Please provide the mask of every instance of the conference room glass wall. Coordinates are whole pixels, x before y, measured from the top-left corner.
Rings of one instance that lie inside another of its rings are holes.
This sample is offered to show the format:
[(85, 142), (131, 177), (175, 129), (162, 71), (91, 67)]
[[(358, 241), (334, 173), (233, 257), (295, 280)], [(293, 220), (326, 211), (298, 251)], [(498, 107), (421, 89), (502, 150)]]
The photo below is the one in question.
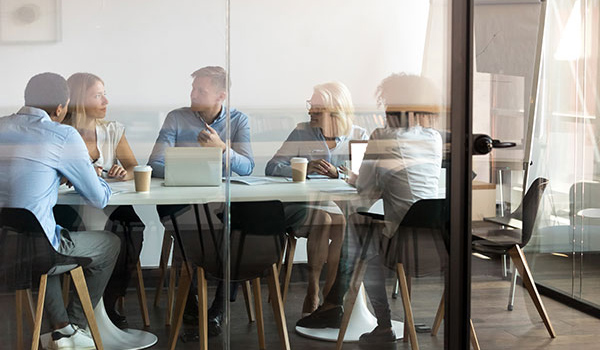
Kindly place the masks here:
[[(269, 219), (276, 223), (283, 214), (285, 255), (278, 268), (283, 307), (279, 307), (267, 274), (263, 274), (262, 293), (267, 347), (285, 346), (288, 339), (291, 347), (333, 347), (338, 337), (337, 325), (342, 321), (340, 310), (346, 293), (345, 313), (353, 312), (343, 347), (355, 348), (360, 335), (372, 331), (377, 325), (372, 306), (377, 297), (377, 283), (385, 283), (395, 336), (429, 348), (443, 348), (446, 332), (441, 328), (433, 338), (430, 333), (444, 291), (447, 266), (447, 231), (432, 230), (421, 234), (383, 224), (383, 204), (370, 210), (379, 213), (379, 220), (356, 213), (368, 210), (379, 197), (387, 198), (384, 217), (399, 224), (412, 201), (421, 198), (447, 198), (447, 179), (450, 174), (450, 119), (451, 109), (450, 72), (451, 2), (344, 1), (333, 0), (297, 3), (265, 1), (229, 1), (228, 61), (231, 80), (229, 105), (248, 115), (254, 166), (250, 179), (233, 173), (229, 181), (230, 236), (232, 245), (237, 241), (241, 201), (254, 201), (255, 215), (259, 218), (269, 199), (283, 202), (283, 213), (272, 212)], [(381, 137), (402, 139), (409, 144), (406, 157), (421, 154), (425, 159), (414, 160), (413, 167), (420, 177), (403, 180), (407, 160), (393, 145), (386, 149), (387, 160), (379, 160), (384, 155), (368, 151), (358, 181), (363, 190), (357, 193), (342, 173), (342, 166), (358, 173), (362, 156), (358, 142)], [(410, 283), (415, 327), (408, 327), (404, 314), (402, 288), (398, 293), (397, 271), (378, 265), (375, 258), (368, 268), (356, 260), (363, 248), (369, 261), (382, 245), (381, 255), (391, 268), (396, 257), (402, 262)], [(386, 101), (390, 110), (417, 106), (416, 112), (436, 111), (436, 116), (414, 117), (426, 128), (418, 130), (412, 142), (398, 133), (394, 134), (385, 113)], [(261, 341), (246, 337), (248, 318), (242, 297), (230, 304), (229, 338), (223, 345), (238, 349), (243, 343)], [(230, 252), (230, 271), (234, 274), (245, 263), (268, 245), (268, 241)], [(309, 176), (304, 183), (293, 183), (292, 157), (308, 159)], [(422, 75), (431, 81), (432, 90), (420, 91), (419, 81), (407, 84), (404, 77), (392, 74)], [(435, 218), (435, 210), (430, 209), (431, 216), (421, 226), (439, 220), (439, 227), (447, 227), (446, 216)], [(273, 315), (272, 307), (284, 312), (287, 329), (278, 329), (278, 314)], [(360, 292), (355, 305), (350, 302), (364, 278), (368, 297)], [(415, 191), (409, 202), (393, 202), (393, 195), (402, 198), (404, 191)], [(231, 128), (231, 147), (235, 149), (240, 130)], [(397, 235), (395, 240), (382, 239), (386, 229)], [(314, 311), (323, 318), (302, 318)], [(245, 180), (257, 182), (248, 186), (239, 183)], [(462, 37), (454, 39), (465, 43), (467, 37), (465, 32)], [(375, 349), (381, 345), (367, 344), (360, 345)], [(387, 325), (384, 317), (381, 321), (383, 331)], [(365, 248), (370, 239), (371, 249)], [(262, 327), (256, 324), (259, 335)], [(430, 167), (422, 163), (436, 163)]]
[[(345, 315), (352, 313), (345, 339), (354, 341), (377, 326), (376, 312), (381, 326), (370, 341), (390, 341), (403, 338), (413, 347), (442, 348), (465, 347), (468, 342), (470, 236), (465, 234), (471, 174), (467, 146), (470, 138), (471, 14), (470, 3), (394, 1), (313, 1), (300, 3), (234, 0), (211, 2), (189, 0), (130, 2), (114, 1), (33, 0), (28, 3), (0, 0), (0, 42), (3, 56), (0, 110), (6, 116), (21, 108), (25, 84), (35, 74), (52, 70), (67, 78), (80, 71), (98, 75), (102, 89), (93, 95), (87, 86), (81, 91), (108, 104), (90, 130), (78, 129), (87, 142), (91, 160), (112, 158), (105, 147), (108, 137), (117, 136), (115, 160), (102, 168), (124, 165), (131, 176), (133, 163), (153, 165), (153, 177), (149, 193), (136, 193), (134, 183), (103, 174), (114, 192), (106, 209), (92, 208), (71, 188), (61, 185), (57, 204), (78, 213), (71, 230), (113, 230), (123, 238), (122, 250), (129, 253), (120, 263), (131, 271), (117, 282), (129, 279), (126, 297), (96, 308), (105, 348), (197, 348), (200, 340), (212, 348), (283, 347), (331, 347), (337, 339), (342, 303), (347, 302)], [(161, 146), (225, 146), (221, 186), (186, 186), (192, 175), (173, 186), (165, 184)], [(325, 324), (296, 323), (326, 301), (329, 289), (338, 293)], [(294, 183), (289, 163), (294, 156), (308, 159), (310, 176), (302, 183)], [(14, 349), (16, 328), (10, 311), (1, 318), (7, 336), (0, 339)], [(401, 221), (418, 198), (428, 207), (410, 223)], [(205, 66), (225, 68), (226, 84), (218, 84), (219, 69), (212, 68), (193, 78), (192, 73)], [(366, 146), (366, 174), (355, 178)], [(101, 129), (107, 122), (120, 132), (103, 137)], [(120, 149), (128, 144), (136, 162), (128, 162)], [(43, 345), (50, 341), (50, 325), (44, 320)], [(13, 308), (12, 294), (2, 296), (7, 310)], [(361, 274), (371, 293), (366, 296), (360, 287)], [(366, 141), (351, 152), (350, 140)], [(380, 187), (357, 191), (353, 182), (360, 185)], [(369, 208), (382, 196), (387, 204)], [(139, 260), (135, 246), (144, 237)], [(345, 293), (357, 298), (353, 307)], [(380, 348), (368, 341), (360, 347)], [(377, 294), (385, 287), (387, 298)], [(114, 323), (130, 331), (116, 330)], [(347, 341), (343, 347), (358, 347)]]

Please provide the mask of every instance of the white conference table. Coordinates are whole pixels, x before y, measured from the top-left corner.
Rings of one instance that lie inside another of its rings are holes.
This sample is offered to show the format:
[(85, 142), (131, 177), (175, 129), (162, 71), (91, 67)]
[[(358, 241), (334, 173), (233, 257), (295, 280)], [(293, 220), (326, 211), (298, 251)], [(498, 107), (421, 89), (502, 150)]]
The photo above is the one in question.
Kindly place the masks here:
[[(231, 182), (229, 189), (231, 202), (276, 200), (290, 202), (344, 201), (348, 203), (359, 198), (355, 189), (342, 180), (338, 179), (309, 179), (303, 183), (293, 183), (285, 178), (267, 177), (269, 182), (265, 184), (249, 185)], [(129, 205), (155, 205), (188, 204), (223, 203), (226, 199), (226, 187), (225, 183), (215, 187), (164, 187), (164, 180), (152, 178), (150, 191), (146, 193), (136, 193), (133, 181), (110, 183), (113, 193), (108, 203), (109, 206)], [(156, 336), (148, 332), (130, 329), (124, 331), (120, 330), (111, 323), (107, 316), (102, 302), (98, 302), (95, 311), (103, 341), (106, 349), (142, 349), (154, 345), (157, 341)], [(344, 341), (357, 341), (360, 335), (370, 331), (375, 327), (376, 323), (374, 316), (368, 311), (363, 293), (357, 300), (346, 336)], [(66, 205), (83, 205), (86, 201), (74, 190), (61, 185), (57, 204)], [(296, 331), (301, 334), (312, 338), (333, 341), (337, 339), (338, 329), (330, 329), (320, 330), (297, 327)], [(394, 327), (402, 327), (401, 323), (394, 321)], [(402, 335), (401, 328), (396, 330), (396, 334)]]

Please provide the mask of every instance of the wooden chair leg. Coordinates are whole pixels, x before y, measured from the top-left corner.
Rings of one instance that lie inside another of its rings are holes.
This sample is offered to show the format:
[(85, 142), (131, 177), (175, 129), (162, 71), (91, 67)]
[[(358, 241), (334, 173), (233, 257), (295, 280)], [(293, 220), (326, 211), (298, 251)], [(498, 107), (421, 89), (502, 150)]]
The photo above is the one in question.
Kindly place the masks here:
[(80, 301), (93, 339), (96, 347), (99, 350), (103, 350), (103, 346), (97, 323), (95, 317), (91, 300), (89, 294), (82, 267), (78, 267), (70, 271), (71, 276)]
[(140, 309), (142, 313), (143, 322), (145, 327), (150, 327), (150, 320), (147, 305), (147, 301), (145, 289), (142, 272), (141, 264), (139, 260), (136, 265), (137, 279), (138, 284), (136, 284), (138, 296), (138, 300), (140, 305)]
[[(23, 306), (27, 313), (27, 315), (26, 319), (31, 329), (34, 329), (35, 319), (35, 303), (34, 303), (32, 294), (31, 289), (28, 289), (23, 292), (23, 297), (21, 298), (25, 298), (21, 301), (25, 304)], [(43, 349), (44, 348), (41, 342), (41, 338), (40, 337), (39, 346), (39, 347)]]
[(177, 269), (175, 265), (176, 264), (172, 264), (170, 268), (169, 277), (169, 282), (167, 294), (167, 303), (166, 308), (165, 325), (170, 326), (172, 322), (174, 302), (175, 297), (176, 281), (176, 275)]
[(23, 350), (23, 313), (24, 295), (25, 290), (16, 290), (15, 295), (16, 319), (17, 341), (17, 350)]
[(204, 269), (198, 266), (197, 270), (198, 292), (199, 331), (200, 350), (208, 350), (208, 324), (207, 320), (208, 316), (207, 313), (208, 309), (207, 298), (207, 281), (205, 277)]
[(508, 251), (508, 252), (515, 266), (523, 280), (523, 283), (529, 293), (532, 300), (551, 338), (555, 338), (556, 334), (553, 328), (536, 286), (522, 249), (517, 245), (516, 245)]
[(401, 296), (406, 317), (404, 328), (409, 327), (408, 331), (410, 339), (411, 345), (411, 350), (417, 350), (419, 349), (414, 322), (407, 281), (403, 266), (400, 262), (397, 266), (397, 275), (400, 285)]
[(63, 274), (62, 279), (62, 293), (63, 301), (66, 308), (68, 304), (69, 303), (69, 299), (70, 283), (71, 279), (69, 274)]
[(184, 263), (182, 265), (180, 279), (178, 289), (177, 297), (175, 305), (175, 313), (173, 319), (173, 325), (169, 337), (168, 350), (175, 350), (176, 345), (181, 326), (182, 325), (183, 315), (188, 294), (191, 283), (191, 277), (188, 271), (188, 266)]
[(266, 345), (264, 331), (264, 321), (262, 303), (260, 284), (260, 278), (253, 279), (252, 285), (255, 307), (256, 315), (257, 331), (258, 335), (259, 349), (266, 349)]
[(289, 289), (290, 284), (294, 258), (297, 241), (296, 237), (290, 236), (288, 238), (288, 243), (286, 252), (285, 269), (285, 274), (283, 287), (282, 298), (283, 303), (285, 303)]
[(284, 308), (279, 282), (278, 275), (275, 265), (273, 265), (269, 274), (268, 278), (268, 282), (270, 294), (273, 298), (271, 302), (272, 307), (279, 334), (281, 346), (282, 350), (289, 350), (290, 348), (289, 336), (288, 334)]
[(40, 278), (40, 282), (38, 298), (36, 308), (34, 325), (33, 330), (33, 334), (31, 346), (31, 350), (37, 350), (39, 346), (40, 342), (41, 327), (45, 298), (46, 294), (47, 280), (48, 277), (47, 274), (43, 274)]
[[(409, 327), (404, 327), (403, 330), (403, 342), (408, 342), (409, 340), (410, 335), (409, 334)], [(411, 297), (411, 292), (412, 288), (411, 283), (411, 278), (410, 276), (406, 276), (407, 286), (408, 292), (408, 296), (410, 300)], [(406, 321), (407, 316), (406, 312), (406, 308), (404, 311), (404, 318)], [(398, 285), (400, 284), (398, 280)]]
[(440, 301), (432, 327), (431, 334), (432, 336), (436, 336), (441, 325), (441, 323), (444, 317), (445, 309), (445, 291), (444, 291), (440, 300)]
[(360, 259), (357, 262), (350, 282), (349, 289), (344, 300), (344, 313), (342, 318), (336, 346), (336, 350), (341, 350), (342, 348), (345, 335), (356, 300), (367, 267), (368, 261)]
[(162, 291), (165, 278), (168, 266), (168, 260), (171, 250), (173, 240), (171, 235), (165, 231), (163, 235), (163, 238), (161, 250), (161, 254), (159, 264), (160, 275), (159, 276), (159, 281), (156, 290), (154, 301), (154, 306), (157, 307), (160, 301), (160, 296)]
[(25, 296), (26, 300), (25, 310), (27, 311), (27, 316), (28, 314), (27, 320), (31, 328), (33, 328), (35, 321), (35, 308), (32, 295), (31, 289), (27, 289), (25, 292)]
[(480, 348), (476, 333), (473, 324), (472, 319), (469, 320), (470, 324), (470, 341), (472, 346), (474, 350), (480, 350)]
[(254, 307), (252, 301), (252, 297), (251, 286), (250, 281), (245, 281), (243, 284), (242, 289), (244, 297), (246, 309), (249, 321), (249, 323), (251, 323), (255, 321), (255, 312)]

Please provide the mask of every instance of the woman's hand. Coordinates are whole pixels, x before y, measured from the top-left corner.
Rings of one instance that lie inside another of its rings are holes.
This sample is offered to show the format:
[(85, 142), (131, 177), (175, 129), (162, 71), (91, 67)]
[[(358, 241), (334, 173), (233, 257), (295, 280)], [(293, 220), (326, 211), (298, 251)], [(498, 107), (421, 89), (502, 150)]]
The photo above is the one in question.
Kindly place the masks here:
[(355, 186), (358, 175), (350, 170), (350, 169), (344, 166), (340, 166), (340, 168), (339, 168), (341, 173), (346, 175), (346, 182), (351, 185), (354, 186)]
[(101, 177), (102, 176), (103, 168), (100, 166), (98, 166), (94, 165), (94, 169), (97, 175), (97, 176)]
[(315, 173), (327, 176), (331, 178), (338, 178), (338, 172), (336, 167), (330, 163), (323, 159), (318, 159), (316, 160), (312, 160), (308, 163), (307, 170), (307, 174)]
[(116, 164), (114, 164), (108, 172), (107, 175), (108, 177), (115, 178), (122, 180), (124, 180), (125, 176), (127, 175), (127, 171), (121, 166)]

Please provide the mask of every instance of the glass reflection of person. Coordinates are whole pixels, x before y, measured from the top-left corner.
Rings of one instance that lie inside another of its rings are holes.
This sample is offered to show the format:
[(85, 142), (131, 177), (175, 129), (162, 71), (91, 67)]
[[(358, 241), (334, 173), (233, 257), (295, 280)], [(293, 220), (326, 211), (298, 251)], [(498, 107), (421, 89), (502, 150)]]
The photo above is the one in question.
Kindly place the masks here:
[[(442, 156), (442, 139), (440, 133), (432, 127), (440, 111), (440, 96), (435, 86), (428, 79), (418, 76), (402, 74), (394, 74), (383, 80), (377, 90), (378, 103), (385, 105), (387, 127), (376, 129), (371, 136), (358, 175), (350, 173), (349, 182), (357, 187), (359, 193), (367, 205), (382, 197), (384, 203), (385, 225), (382, 232), (383, 236), (389, 238), (394, 235), (402, 219), (412, 204), (418, 199), (437, 198)], [(348, 249), (348, 254), (342, 257), (335, 283), (322, 306), (315, 312), (299, 321), (298, 325), (309, 328), (338, 327), (342, 314), (343, 298), (348, 288), (354, 262), (360, 248), (357, 243)], [(370, 261), (365, 276), (365, 286), (379, 323), (374, 330), (361, 336), (361, 342), (372, 343), (395, 341), (396, 337), (391, 326), (390, 310), (385, 289), (385, 277), (382, 257), (379, 255)], [(360, 219), (353, 217), (349, 222), (358, 224), (352, 229), (359, 230)]]
[[(231, 137), (230, 158), (230, 167), (231, 171), (241, 176), (246, 176), (252, 173), (254, 166), (254, 161), (251, 145), (249, 119), (247, 115), (238, 110), (224, 105), (227, 95), (227, 73), (222, 67), (214, 66), (207, 66), (194, 71), (191, 75), (193, 79), (190, 95), (191, 106), (177, 109), (168, 113), (157, 138), (148, 162), (152, 169), (152, 177), (164, 178), (164, 165), (165, 150), (169, 147), (217, 147), (226, 152), (226, 137), (227, 115), (229, 111), (230, 133)], [(221, 325), (223, 318), (225, 289), (220, 281), (212, 304), (208, 311), (208, 329), (209, 335), (217, 335), (221, 333)], [(192, 324), (198, 324), (198, 310), (195, 296), (190, 291), (184, 315), (184, 322)], [(177, 212), (182, 206), (171, 206), (170, 211)], [(223, 155), (223, 176), (226, 176), (225, 157)]]
[[(63, 123), (71, 125), (77, 129), (85, 143), (91, 160), (99, 176), (110, 178), (122, 181), (133, 179), (133, 168), (138, 164), (125, 135), (125, 127), (119, 122), (105, 120), (108, 104), (103, 79), (91, 73), (75, 73), (69, 77), (67, 81), (70, 89), (71, 105)], [(124, 296), (139, 258), (143, 240), (143, 228), (136, 230), (132, 230), (127, 234), (120, 232), (116, 233), (121, 240), (121, 250), (111, 277), (104, 292), (103, 299), (107, 313), (112, 322), (120, 328), (127, 328), (128, 324), (124, 315), (120, 315), (115, 309), (117, 298)], [(126, 212), (128, 217), (140, 221), (131, 206), (122, 206), (115, 210), (123, 216)], [(59, 219), (61, 211), (59, 206), (55, 211), (55, 216)]]
[[(290, 161), (292, 157), (304, 157), (309, 160), (307, 174), (317, 174), (333, 178), (341, 176), (337, 168), (349, 159), (348, 140), (367, 140), (367, 130), (352, 124), (354, 110), (350, 92), (346, 86), (338, 82), (330, 82), (315, 86), (313, 95), (307, 104), (311, 122), (299, 123), (271, 160), (267, 163), (265, 175), (291, 177), (292, 172)], [(302, 310), (303, 315), (314, 311), (319, 306), (319, 279), (324, 263), (327, 262), (327, 273), (324, 294), (328, 292), (335, 279), (344, 234), (345, 220), (339, 208), (332, 201), (323, 203), (291, 203), (285, 205), (286, 224), (296, 236), (308, 238), (307, 249), (309, 274), (307, 291)]]
[[(90, 258), (91, 262), (83, 268), (93, 307), (99, 302), (116, 260), (119, 250), (119, 239), (111, 233), (104, 231), (89, 231), (71, 232), (56, 223), (52, 210), (57, 201), (59, 185), (62, 178), (70, 182), (87, 203), (97, 208), (105, 207), (111, 195), (111, 189), (103, 179), (98, 177), (91, 163), (83, 140), (74, 128), (60, 123), (65, 116), (69, 103), (69, 89), (66, 81), (62, 76), (52, 73), (42, 73), (31, 78), (25, 90), (25, 105), (15, 114), (0, 118), (0, 168), (2, 172), (0, 179), (0, 207), (26, 208), (35, 215), (54, 249), (62, 254)], [(47, 349), (95, 349), (94, 342), (86, 328), (87, 323), (78, 297), (70, 298), (69, 306), (65, 307), (62, 295), (60, 275), (49, 275), (47, 282), (45, 309), (52, 328)]]

